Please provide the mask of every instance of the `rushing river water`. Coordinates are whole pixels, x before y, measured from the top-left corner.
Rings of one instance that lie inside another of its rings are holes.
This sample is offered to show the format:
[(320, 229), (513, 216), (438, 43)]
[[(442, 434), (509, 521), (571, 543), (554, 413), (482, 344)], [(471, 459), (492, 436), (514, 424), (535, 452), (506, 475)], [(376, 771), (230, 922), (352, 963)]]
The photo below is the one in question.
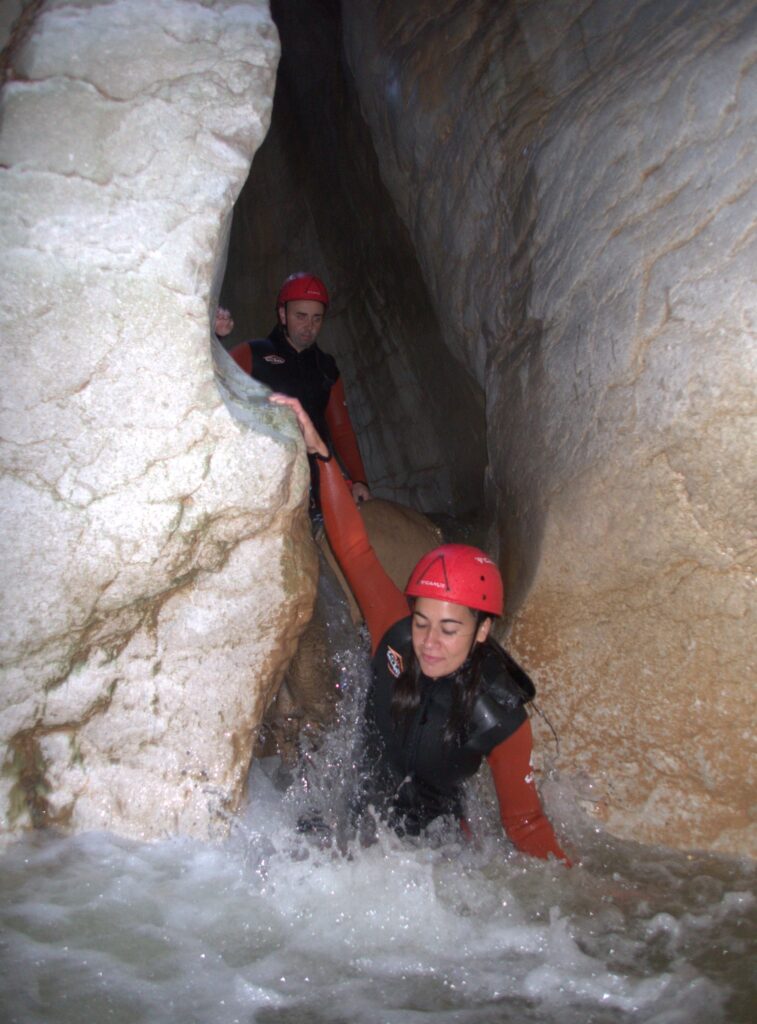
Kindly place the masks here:
[(580, 863), (571, 870), (517, 855), (502, 836), (485, 770), (470, 796), (479, 841), (467, 844), (444, 832), (425, 842), (403, 840), (380, 828), (374, 845), (302, 834), (295, 828), (300, 815), (316, 806), (326, 821), (338, 821), (351, 768), (354, 728), (366, 675), (365, 657), (346, 641), (342, 609), (335, 654), (345, 690), (341, 722), (324, 747), (288, 780), (277, 760), (261, 761), (251, 771), (251, 803), (222, 845), (175, 839), (144, 845), (102, 833), (63, 838), (39, 835), (18, 843), (0, 856), (0, 1021), (4, 1024), (295, 1024), (417, 1024), (422, 1021), (462, 1024), (751, 1024), (757, 1019), (754, 966), (757, 907), (753, 862), (679, 853), (613, 840), (586, 820), (571, 786), (554, 779), (545, 787), (547, 808)]

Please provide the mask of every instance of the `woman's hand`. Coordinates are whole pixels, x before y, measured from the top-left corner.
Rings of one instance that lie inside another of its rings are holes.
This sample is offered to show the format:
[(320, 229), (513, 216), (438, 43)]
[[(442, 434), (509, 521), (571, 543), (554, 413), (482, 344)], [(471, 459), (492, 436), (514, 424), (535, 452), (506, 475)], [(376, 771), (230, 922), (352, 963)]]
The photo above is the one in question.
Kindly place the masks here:
[(278, 393), (274, 393), (268, 397), (272, 404), (287, 406), (294, 412), (309, 454), (317, 454), (326, 458), (330, 455), (328, 448), (313, 424), (311, 419), (302, 406), (298, 399)]

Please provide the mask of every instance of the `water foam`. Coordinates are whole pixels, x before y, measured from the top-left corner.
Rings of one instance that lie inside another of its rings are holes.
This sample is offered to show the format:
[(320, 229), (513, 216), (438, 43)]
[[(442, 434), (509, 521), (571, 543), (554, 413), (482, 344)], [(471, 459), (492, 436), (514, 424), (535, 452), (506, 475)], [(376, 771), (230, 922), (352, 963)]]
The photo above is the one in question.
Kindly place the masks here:
[[(250, 780), (251, 802), (225, 843), (216, 845), (178, 839), (146, 845), (99, 833), (73, 837), (31, 836), (0, 857), (0, 1008), (7, 1024), (191, 1024), (300, 1024), (410, 1024), (430, 1020), (460, 1024), (736, 1024), (751, 1021), (754, 1003), (753, 951), (757, 922), (754, 864), (723, 858), (687, 855), (612, 840), (584, 817), (575, 785), (556, 778), (546, 789), (547, 807), (581, 862), (572, 870), (516, 854), (501, 834), (491, 789), (483, 772), (472, 788), (471, 807), (478, 837), (472, 844), (440, 829), (429, 841), (404, 840), (379, 825), (373, 846), (338, 830), (354, 768), (355, 732), (368, 671), (364, 652), (345, 623), (345, 610), (332, 601), (330, 616), (340, 643), (334, 653), (344, 695), (339, 724), (319, 751), (289, 774), (275, 759), (254, 764)], [(300, 834), (297, 819), (315, 809), (336, 828), (331, 833)]]

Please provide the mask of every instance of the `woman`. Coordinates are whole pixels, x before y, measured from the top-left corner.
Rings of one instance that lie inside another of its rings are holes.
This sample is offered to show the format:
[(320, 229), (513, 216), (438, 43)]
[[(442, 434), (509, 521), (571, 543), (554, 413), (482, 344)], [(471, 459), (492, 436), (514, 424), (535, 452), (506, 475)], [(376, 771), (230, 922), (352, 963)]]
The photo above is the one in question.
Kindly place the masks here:
[(523, 852), (546, 859), (550, 854), (569, 864), (542, 809), (533, 780), (531, 728), (524, 705), (535, 693), (530, 679), (490, 635), (493, 619), (503, 612), (503, 584), (497, 567), (481, 550), (464, 545), (443, 545), (424, 556), (413, 570), (405, 592), (412, 606), (384, 572), (369, 542), (364, 525), (336, 462), (297, 399), (274, 393), (269, 401), (294, 410), (308, 451), (318, 462), (324, 523), (332, 548), (359, 604), (371, 636), (374, 681), (366, 705), (365, 762), (371, 773), (363, 794), (399, 832), (416, 835), (440, 815), (455, 815), (467, 832), (462, 805), (462, 785), (486, 758), (494, 779), (502, 823), (510, 840)]

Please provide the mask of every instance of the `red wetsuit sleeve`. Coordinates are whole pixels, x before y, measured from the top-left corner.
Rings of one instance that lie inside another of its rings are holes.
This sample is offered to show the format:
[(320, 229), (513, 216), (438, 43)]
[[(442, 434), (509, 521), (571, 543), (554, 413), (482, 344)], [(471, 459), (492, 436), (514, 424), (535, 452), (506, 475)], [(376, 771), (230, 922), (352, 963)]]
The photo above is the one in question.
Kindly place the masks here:
[(352, 497), (336, 461), (333, 457), (329, 462), (318, 461), (320, 477), (320, 495), (326, 533), (338, 562), (355, 596), (371, 635), (371, 648), (374, 653), (381, 639), (392, 625), (410, 613), (406, 599), (382, 567), (370, 543), (361, 514)]
[(240, 367), (243, 371), (252, 376), (253, 365), (252, 364), (252, 355), (251, 348), (248, 342), (244, 342), (235, 346), (229, 350), (229, 354)]
[(551, 853), (570, 867), (570, 861), (560, 846), (550, 823), (544, 814), (533, 779), (533, 772), (531, 767), (532, 733), (528, 719), (509, 737), (493, 749), (487, 758), (496, 788), (502, 824), (509, 838), (520, 851), (541, 858), (546, 858)]
[(343, 381), (340, 376), (331, 389), (325, 415), (326, 422), (337, 454), (343, 463), (352, 481), (367, 483), (367, 476), (347, 407)]

